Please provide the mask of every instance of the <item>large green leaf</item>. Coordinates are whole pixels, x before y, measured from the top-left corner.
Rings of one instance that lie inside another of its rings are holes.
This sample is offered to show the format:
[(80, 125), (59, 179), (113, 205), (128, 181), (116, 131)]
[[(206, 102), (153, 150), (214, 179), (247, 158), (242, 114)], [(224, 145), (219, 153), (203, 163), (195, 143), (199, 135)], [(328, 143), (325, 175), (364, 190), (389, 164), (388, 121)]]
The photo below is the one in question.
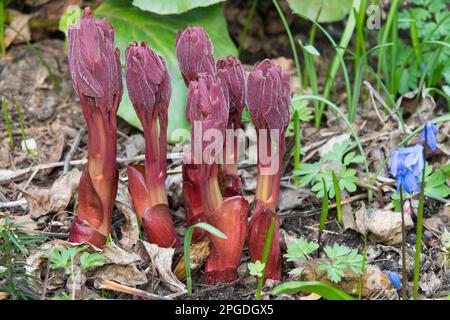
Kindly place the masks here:
[(143, 10), (151, 12), (162, 15), (176, 14), (180, 14), (188, 11), (195, 8), (202, 7), (206, 7), (219, 2), (226, 1), (224, 0), (133, 0), (133, 5)]
[(300, 292), (315, 293), (319, 295), (326, 300), (355, 300), (345, 292), (337, 288), (319, 281), (287, 281), (275, 287), (275, 288), (272, 292), (273, 295), (277, 295), (285, 293), (295, 293)]
[(330, 22), (339, 21), (343, 19), (350, 11), (352, 7), (353, 0), (287, 0), (290, 7), (295, 13), (305, 16), (313, 20), (315, 20), (320, 9), (321, 9), (319, 18), (317, 22)]
[[(99, 17), (107, 17), (116, 30), (116, 45), (121, 49), (121, 59), (123, 64), (125, 49), (134, 41), (147, 41), (149, 47), (157, 52), (166, 59), (172, 79), (172, 96), (169, 111), (168, 142), (176, 142), (172, 134), (176, 129), (190, 129), (185, 117), (184, 112), (187, 90), (181, 75), (175, 53), (176, 32), (188, 26), (196, 25), (201, 26), (208, 32), (214, 45), (214, 57), (230, 55), (237, 55), (237, 50), (227, 33), (227, 28), (220, 4), (202, 8), (198, 8), (180, 15), (173, 15), (161, 16), (148, 12), (143, 11), (136, 7), (132, 6), (132, 0), (106, 0), (94, 13)], [(124, 83), (124, 93), (118, 115), (133, 126), (142, 128), (131, 104)]]

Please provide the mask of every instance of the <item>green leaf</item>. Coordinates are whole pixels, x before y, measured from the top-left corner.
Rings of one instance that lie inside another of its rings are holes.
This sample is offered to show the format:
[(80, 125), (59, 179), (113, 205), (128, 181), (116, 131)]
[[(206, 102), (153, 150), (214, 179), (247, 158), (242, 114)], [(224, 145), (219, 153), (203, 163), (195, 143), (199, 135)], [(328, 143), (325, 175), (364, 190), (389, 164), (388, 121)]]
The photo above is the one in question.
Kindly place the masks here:
[(318, 22), (333, 22), (342, 20), (350, 11), (352, 7), (353, 0), (343, 0), (339, 1), (329, 0), (287, 0), (290, 7), (295, 13), (300, 15), (305, 16), (312, 20), (315, 20), (320, 9), (320, 14)]
[(102, 266), (104, 265), (106, 260), (104, 256), (98, 253), (89, 254), (88, 252), (84, 252), (80, 257), (80, 267), (82, 271), (85, 271), (91, 268)]
[(74, 25), (77, 24), (80, 19), (82, 14), (82, 10), (78, 6), (74, 5), (70, 5), (72, 6), (69, 6), (61, 17), (59, 22), (59, 26), (58, 29), (63, 32), (67, 35), (68, 31), (70, 25)]
[(258, 260), (254, 262), (256, 263), (248, 263), (248, 268), (250, 272), (250, 275), (261, 277), (263, 276), (263, 272), (265, 268), (265, 264)]
[[(215, 57), (231, 55), (237, 55), (236, 48), (228, 35), (226, 22), (220, 4), (207, 7), (194, 9), (186, 13), (179, 15), (160, 16), (140, 9), (131, 5), (131, 0), (106, 0), (94, 11), (97, 17), (108, 17), (110, 23), (116, 28), (116, 44), (121, 50), (122, 64), (124, 60), (125, 49), (134, 41), (147, 41), (149, 47), (159, 53), (167, 62), (172, 81), (172, 95), (169, 109), (168, 142), (173, 143), (179, 142), (184, 138), (173, 136), (180, 133), (178, 129), (190, 129), (186, 120), (184, 111), (187, 93), (187, 89), (180, 73), (175, 51), (175, 43), (177, 31), (185, 28), (189, 25), (195, 25), (202, 26), (208, 33), (213, 43)], [(142, 128), (126, 92), (126, 86), (124, 80), (124, 93), (120, 107), (118, 111), (118, 115), (133, 126)]]
[(142, 10), (151, 12), (162, 15), (180, 14), (195, 8), (202, 7), (206, 7), (226, 0), (149, 0), (133, 0), (133, 5), (141, 9)]
[(320, 56), (320, 54), (318, 50), (312, 45), (311, 44), (307, 44), (307, 45), (302, 46), (303, 48), (304, 49), (309, 53), (316, 56)]
[(289, 281), (276, 286), (272, 293), (274, 295), (278, 295), (286, 293), (294, 293), (301, 292), (314, 293), (319, 295), (323, 298), (327, 300), (355, 300), (345, 292), (339, 289), (332, 286), (319, 281), (310, 281), (306, 282), (300, 281)]
[(336, 283), (339, 283), (344, 275), (345, 275), (344, 271), (345, 267), (345, 265), (342, 260), (339, 260), (333, 263), (333, 264), (328, 261), (326, 261), (320, 265), (319, 266), (319, 270), (322, 270), (327, 272), (327, 278), (332, 281)]
[(363, 256), (359, 254), (357, 250), (353, 249), (347, 256), (346, 260), (347, 268), (349, 268), (354, 272), (360, 274), (362, 274)]
[(318, 249), (319, 245), (316, 243), (307, 241), (305, 238), (301, 237), (296, 241), (288, 243), (287, 248), (287, 253), (283, 256), (288, 259), (286, 260), (289, 261), (296, 261), (302, 259), (303, 259), (313, 252)]

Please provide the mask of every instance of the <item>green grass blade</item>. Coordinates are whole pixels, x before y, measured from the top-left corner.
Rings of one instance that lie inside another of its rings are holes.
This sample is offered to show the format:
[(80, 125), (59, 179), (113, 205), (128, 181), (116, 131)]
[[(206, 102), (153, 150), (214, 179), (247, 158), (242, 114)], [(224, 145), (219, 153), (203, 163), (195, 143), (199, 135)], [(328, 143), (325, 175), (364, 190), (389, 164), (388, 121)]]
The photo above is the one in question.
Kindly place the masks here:
[(14, 101), (15, 107), (19, 117), (19, 122), (21, 130), (22, 140), (27, 153), (28, 154), (30, 155), (33, 154), (29, 148), (27, 144), (27, 140), (26, 136), (24, 123), (23, 116), (20, 105), (16, 97), (13, 97)]
[(362, 294), (364, 282), (364, 276), (367, 258), (367, 244), (368, 242), (367, 231), (364, 236), (364, 241), (363, 258), (361, 270), (361, 273), (359, 281), (358, 298), (360, 301), (362, 298)]
[(12, 133), (11, 124), (9, 116), (8, 108), (6, 98), (4, 97), (2, 97), (2, 101), (4, 118), (6, 123), (8, 133), (9, 141), (12, 148), (14, 145)]
[(337, 288), (319, 281), (310, 281), (306, 282), (302, 281), (289, 281), (276, 286), (272, 293), (274, 295), (278, 295), (286, 293), (294, 293), (301, 292), (314, 293), (319, 295), (326, 300), (355, 300), (345, 292)]
[(6, 52), (5, 33), (4, 25), (5, 11), (5, 5), (4, 0), (0, 0), (0, 34), (1, 50), (2, 56), (4, 57), (6, 56)]
[(341, 197), (339, 185), (336, 174), (335, 173), (333, 169), (331, 172), (334, 190), (335, 190), (336, 200), (336, 205), (338, 221), (341, 222), (342, 222), (341, 203)]
[(240, 33), (239, 40), (238, 54), (239, 56), (241, 52), (247, 38), (248, 33), (251, 23), (253, 20), (254, 14), (256, 10), (258, 0), (252, 0), (252, 5), (249, 12), (243, 29), (241, 35)]
[(189, 296), (192, 294), (192, 279), (191, 275), (190, 256), (190, 250), (192, 239), (193, 233), (196, 227), (204, 230), (218, 237), (223, 239), (227, 239), (226, 235), (219, 230), (213, 226), (206, 223), (197, 223), (197, 224), (190, 226), (186, 231), (184, 238), (184, 256), (185, 266), (186, 282)]
[[(264, 248), (262, 262), (266, 267), (269, 254), (275, 226), (276, 221), (274, 217), (272, 217), (271, 224), (270, 224), (266, 239)], [(255, 300), (260, 300), (260, 296), (263, 284), (264, 276), (265, 276), (266, 268), (264, 268), (263, 272), (262, 277), (258, 277), (258, 285), (255, 298), (257, 299)]]
[(329, 207), (329, 203), (327, 187), (326, 183), (324, 178), (322, 176), (322, 182), (324, 190), (324, 196), (322, 204), (322, 208), (320, 218), (319, 232), (318, 239), (318, 243), (320, 246), (321, 238), (328, 217)]

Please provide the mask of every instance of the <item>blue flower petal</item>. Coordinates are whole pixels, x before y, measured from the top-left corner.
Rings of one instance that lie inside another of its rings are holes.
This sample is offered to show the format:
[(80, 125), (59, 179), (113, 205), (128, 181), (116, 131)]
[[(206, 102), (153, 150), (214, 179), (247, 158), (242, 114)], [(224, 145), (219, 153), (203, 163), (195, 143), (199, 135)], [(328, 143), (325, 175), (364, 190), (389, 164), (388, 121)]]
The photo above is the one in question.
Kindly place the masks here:
[(401, 282), (401, 277), (399, 273), (395, 272), (388, 271), (387, 274), (388, 277), (392, 285), (395, 289), (400, 289), (402, 285)]

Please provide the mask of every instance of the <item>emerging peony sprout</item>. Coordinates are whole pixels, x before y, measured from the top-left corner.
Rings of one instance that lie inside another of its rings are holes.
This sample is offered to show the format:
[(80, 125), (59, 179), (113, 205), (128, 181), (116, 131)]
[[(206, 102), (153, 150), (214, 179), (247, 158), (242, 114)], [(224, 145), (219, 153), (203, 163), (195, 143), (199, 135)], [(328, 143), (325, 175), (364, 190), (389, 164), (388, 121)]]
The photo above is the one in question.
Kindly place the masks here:
[(233, 131), (232, 141), (228, 135), (224, 145), (225, 161), (220, 170), (220, 183), (222, 192), (225, 197), (243, 194), (242, 184), (237, 172), (238, 152), (238, 131), (240, 127), (243, 109), (246, 102), (247, 84), (247, 80), (245, 72), (241, 63), (237, 58), (230, 56), (225, 59), (219, 59), (216, 64), (217, 68), (217, 75), (221, 82), (223, 87), (227, 90), (229, 98), (229, 115), (227, 128)]
[[(197, 81), (190, 81), (186, 107), (186, 116), (192, 127), (201, 124), (204, 139), (200, 139), (203, 158), (199, 168), (200, 188), (202, 203), (205, 210), (206, 221), (224, 233), (228, 239), (222, 239), (209, 234), (212, 246), (211, 253), (205, 265), (206, 281), (211, 284), (233, 281), (237, 275), (237, 270), (245, 240), (247, 226), (248, 202), (241, 196), (230, 197), (224, 201), (219, 187), (218, 176), (218, 165), (216, 161), (223, 148), (223, 138), (228, 122), (228, 105), (226, 96), (219, 81), (214, 80), (210, 74), (200, 74)], [(193, 136), (197, 133), (193, 129), (191, 142), (199, 141)], [(210, 143), (204, 141), (208, 135), (211, 135)]]
[(178, 31), (176, 39), (176, 55), (179, 62), (181, 72), (186, 85), (189, 86), (189, 82), (197, 80), (199, 73), (206, 73), (212, 75), (215, 79), (216, 72), (213, 54), (213, 49), (211, 41), (206, 31), (200, 27), (188, 27), (183, 31)]
[[(189, 88), (189, 81), (197, 81), (199, 73), (204, 73), (212, 75), (212, 77), (216, 78), (216, 72), (211, 41), (206, 31), (200, 27), (188, 27), (183, 31), (177, 32), (176, 47), (176, 53), (182, 75), (185, 82)], [(185, 153), (185, 162), (182, 167), (183, 185), (183, 192), (186, 212), (186, 216), (189, 226), (200, 222), (205, 221), (204, 210), (200, 194), (201, 187), (200, 182), (199, 165), (194, 162), (193, 154)], [(193, 237), (194, 241), (199, 239), (203, 232), (199, 229), (195, 229)]]
[(87, 126), (88, 136), (88, 162), (83, 171), (79, 187), (77, 216), (74, 221), (69, 237), (69, 241), (78, 243), (88, 242), (97, 247), (103, 247), (111, 230), (111, 217), (117, 189), (118, 175), (116, 164), (116, 114), (122, 95), (122, 87), (120, 57), (119, 50), (114, 48), (114, 30), (108, 23), (106, 19), (100, 20), (93, 19), (90, 15), (89, 8), (86, 8), (77, 26), (70, 26), (68, 36), (69, 41), (68, 56), (71, 77), (73, 81), (73, 87), (79, 96)]
[[(268, 260), (265, 271), (265, 279), (281, 280), (281, 260), (279, 244), (279, 218), (275, 213), (279, 197), (282, 160), (284, 152), (284, 134), (289, 122), (290, 91), (288, 78), (283, 73), (281, 67), (267, 59), (254, 66), (248, 80), (248, 107), (255, 127), (257, 131), (258, 143), (258, 177), (256, 195), (256, 207), (251, 217), (249, 229), (249, 248), (252, 262), (262, 259), (265, 241), (272, 217), (276, 217), (276, 222)], [(278, 134), (276, 141), (271, 137), (272, 133)], [(262, 150), (264, 146), (267, 150), (267, 154)], [(267, 157), (267, 161), (263, 161), (262, 157)]]
[[(175, 247), (179, 245), (168, 204), (165, 186), (166, 168), (168, 109), (171, 93), (171, 79), (164, 59), (148, 48), (144, 41), (140, 46), (135, 42), (126, 49), (126, 81), (130, 99), (143, 127), (146, 144), (145, 161), (145, 166), (128, 166), (129, 187), (132, 199), (149, 241), (163, 247)], [(158, 123), (160, 128), (158, 137)]]

